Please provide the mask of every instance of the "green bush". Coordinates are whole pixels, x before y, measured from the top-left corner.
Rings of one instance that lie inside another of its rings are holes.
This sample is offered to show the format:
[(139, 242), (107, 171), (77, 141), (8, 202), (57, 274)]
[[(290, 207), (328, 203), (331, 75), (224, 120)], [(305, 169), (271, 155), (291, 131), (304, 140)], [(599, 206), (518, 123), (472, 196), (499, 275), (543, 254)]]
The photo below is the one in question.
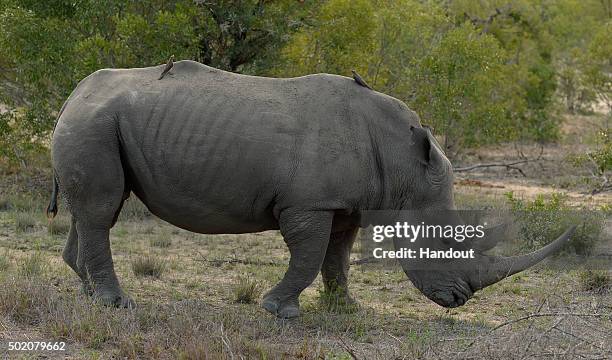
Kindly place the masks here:
[(11, 209), (11, 203), (8, 199), (4, 198), (0, 198), (0, 211), (7, 211)]
[(588, 291), (599, 293), (608, 291), (612, 284), (612, 280), (607, 270), (583, 270), (579, 275), (580, 283), (583, 290)]
[(551, 194), (548, 198), (543, 195), (539, 195), (532, 201), (516, 198), (513, 193), (509, 191), (506, 195), (510, 204), (513, 215), (520, 225), (519, 229), (520, 247), (531, 251), (539, 248), (549, 243), (573, 225), (577, 225), (576, 231), (564, 249), (564, 251), (571, 251), (577, 254), (585, 255), (590, 253), (599, 239), (603, 231), (604, 217), (601, 212), (597, 212), (571, 208), (567, 203), (567, 199), (564, 194), (556, 193)]

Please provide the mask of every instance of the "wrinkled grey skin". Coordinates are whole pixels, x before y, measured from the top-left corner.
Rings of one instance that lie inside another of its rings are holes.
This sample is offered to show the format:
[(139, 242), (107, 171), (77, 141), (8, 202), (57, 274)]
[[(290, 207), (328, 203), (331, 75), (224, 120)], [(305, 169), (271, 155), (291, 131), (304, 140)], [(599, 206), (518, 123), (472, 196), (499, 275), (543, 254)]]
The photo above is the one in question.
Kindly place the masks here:
[[(157, 80), (163, 66), (138, 69), (97, 71), (82, 81), (64, 104), (54, 132), (52, 152), (55, 178), (72, 216), (72, 223), (63, 258), (80, 277), (87, 291), (104, 304), (133, 307), (134, 303), (122, 290), (114, 270), (109, 240), (109, 230), (115, 223), (123, 202), (132, 191), (156, 216), (181, 228), (200, 233), (247, 233), (279, 228), (292, 255), (283, 280), (265, 295), (261, 306), (280, 317), (289, 318), (299, 315), (299, 294), (322, 272), (326, 292), (341, 294), (350, 302), (347, 287), (349, 256), (358, 228), (360, 211), (367, 209), (453, 209), (452, 170), (450, 163), (435, 144), (430, 133), (421, 127), (418, 116), (398, 100), (358, 85), (353, 79), (334, 75), (320, 74), (288, 79), (275, 79), (232, 74), (189, 61), (179, 61), (163, 80)], [(408, 274), (420, 290), (439, 304), (451, 307), (463, 304), (478, 287), (461, 275), (436, 272)]]

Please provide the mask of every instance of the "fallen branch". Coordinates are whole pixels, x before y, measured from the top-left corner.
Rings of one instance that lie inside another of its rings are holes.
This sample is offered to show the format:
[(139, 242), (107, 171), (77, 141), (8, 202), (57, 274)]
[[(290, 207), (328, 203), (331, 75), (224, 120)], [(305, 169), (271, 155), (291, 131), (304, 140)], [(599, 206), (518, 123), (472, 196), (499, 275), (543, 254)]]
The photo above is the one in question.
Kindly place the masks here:
[(521, 168), (520, 168), (515, 165), (525, 164), (531, 162), (535, 162), (541, 160), (543, 153), (543, 147), (540, 148), (540, 153), (537, 158), (533, 159), (529, 159), (524, 157), (524, 156), (521, 152), (520, 155), (522, 159), (510, 162), (487, 163), (481, 164), (477, 164), (469, 166), (463, 167), (457, 167), (452, 170), (455, 172), (465, 172), (480, 168), (499, 167), (504, 167), (510, 170), (516, 170), (522, 175), (526, 178), (526, 175)]
[(465, 172), (480, 168), (497, 167), (505, 167), (510, 170), (516, 170), (520, 172), (525, 178), (526, 176), (524, 172), (523, 172), (521, 168), (515, 166), (515, 165), (527, 163), (533, 160), (529, 159), (528, 159), (518, 161), (505, 163), (497, 163), (477, 164), (465, 167), (454, 168), (453, 171), (456, 172)]

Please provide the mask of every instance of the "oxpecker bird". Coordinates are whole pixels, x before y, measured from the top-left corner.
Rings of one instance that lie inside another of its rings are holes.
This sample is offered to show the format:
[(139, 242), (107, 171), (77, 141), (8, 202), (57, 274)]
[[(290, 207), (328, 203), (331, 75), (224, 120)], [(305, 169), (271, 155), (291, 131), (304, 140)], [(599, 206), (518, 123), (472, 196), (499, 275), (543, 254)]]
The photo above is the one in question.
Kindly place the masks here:
[(171, 56), (166, 64), (166, 65), (161, 74), (158, 80), (161, 80), (173, 67), (174, 55), (171, 55)]
[(353, 77), (353, 78), (358, 84), (371, 90), (372, 90), (372, 87), (369, 86), (355, 70), (351, 70)]

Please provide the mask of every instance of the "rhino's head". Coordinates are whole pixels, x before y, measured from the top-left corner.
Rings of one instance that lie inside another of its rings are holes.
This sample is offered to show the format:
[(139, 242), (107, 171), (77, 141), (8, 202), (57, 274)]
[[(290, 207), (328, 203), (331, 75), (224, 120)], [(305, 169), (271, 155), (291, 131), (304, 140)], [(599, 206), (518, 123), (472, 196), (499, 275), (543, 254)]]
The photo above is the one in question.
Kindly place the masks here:
[[(475, 292), (536, 264), (562, 247), (574, 232), (574, 226), (550, 244), (532, 253), (520, 256), (504, 257), (487, 255), (483, 252), (495, 246), (505, 232), (504, 225), (491, 229), (487, 229), (483, 238), (460, 244), (451, 239), (437, 239), (437, 249), (450, 248), (474, 249), (475, 258), (467, 260), (450, 260), (438, 261), (434, 264), (429, 264), (429, 260), (400, 260), (403, 269), (415, 286), (427, 297), (443, 307), (455, 307), (463, 305)], [(412, 127), (412, 150), (417, 153), (418, 180), (414, 184), (411, 193), (419, 195), (409, 196), (407, 202), (403, 208), (412, 210), (430, 219), (436, 219), (440, 213), (452, 214), (455, 207), (453, 197), (453, 168), (429, 129)], [(446, 215), (444, 221), (457, 225), (463, 223), (460, 218)]]

